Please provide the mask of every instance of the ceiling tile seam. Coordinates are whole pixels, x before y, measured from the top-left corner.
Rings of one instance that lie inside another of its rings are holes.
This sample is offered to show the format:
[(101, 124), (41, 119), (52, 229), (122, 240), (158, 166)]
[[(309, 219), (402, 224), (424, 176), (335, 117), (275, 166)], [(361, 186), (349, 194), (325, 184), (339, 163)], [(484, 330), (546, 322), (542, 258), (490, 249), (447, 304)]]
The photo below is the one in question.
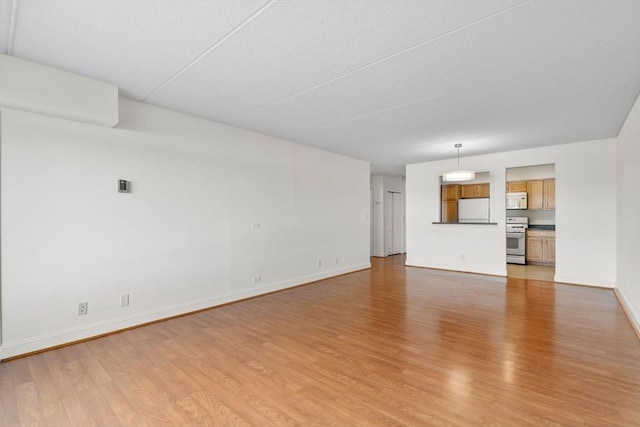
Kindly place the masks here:
[(291, 135), (287, 135), (286, 138), (298, 138), (307, 134), (332, 127), (369, 117), (410, 106), (422, 103), (431, 100), (463, 92), (475, 88), (479, 86), (498, 82), (521, 76), (547, 68), (551, 68), (563, 64), (594, 55), (600, 52), (613, 49), (627, 45), (631, 45), (640, 42), (640, 39), (630, 41), (607, 46), (584, 54), (578, 55), (555, 62), (537, 67), (531, 68), (494, 79), (481, 82), (474, 85), (468, 86), (436, 95), (423, 98), (418, 100), (405, 103), (339, 121), (329, 124), (321, 126)]
[(383, 63), (414, 50), (459, 32), (467, 29), (484, 22), (495, 18), (503, 14), (532, 3), (534, 0), (526, 0), (526, 1), (486, 16), (480, 19), (456, 28), (441, 34), (433, 38), (404, 49), (398, 52), (357, 68), (353, 70), (303, 90), (260, 108), (244, 114), (243, 116), (249, 116), (280, 104), (294, 98), (332, 83), (336, 81), (358, 73), (376, 65)]
[(7, 54), (12, 55), (14, 44), (16, 28), (17, 13), (18, 7), (18, 0), (13, 0), (11, 6), (9, 29), (7, 48)]
[(167, 80), (141, 100), (141, 102), (145, 102), (150, 98), (166, 87), (181, 75), (191, 68), (197, 63), (227, 40), (261, 14), (278, 0), (270, 0), (255, 11), (248, 17), (226, 34), (215, 42), (201, 53), (194, 58)]

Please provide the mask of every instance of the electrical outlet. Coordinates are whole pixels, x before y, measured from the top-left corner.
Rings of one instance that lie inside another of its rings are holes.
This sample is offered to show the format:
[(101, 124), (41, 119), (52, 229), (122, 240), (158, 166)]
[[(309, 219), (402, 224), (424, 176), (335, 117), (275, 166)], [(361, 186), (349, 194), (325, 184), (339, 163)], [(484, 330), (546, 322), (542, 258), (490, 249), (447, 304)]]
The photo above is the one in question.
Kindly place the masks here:
[(461, 254), (460, 256), (460, 260), (463, 261), (467, 260), (466, 259), (466, 258), (465, 254)]
[(257, 283), (261, 282), (261, 276), (257, 276), (253, 277), (253, 283)]
[(261, 227), (260, 223), (253, 223), (251, 224), (252, 228), (253, 229), (260, 229)]
[(318, 259), (316, 262), (317, 267), (322, 267), (322, 260)]
[(120, 298), (120, 306), (122, 307), (129, 306), (129, 294), (122, 294)]
[(88, 302), (83, 302), (85, 303), (79, 303), (78, 308), (78, 315), (86, 315), (88, 311)]
[(334, 257), (334, 264), (337, 264), (335, 265), (339, 264), (339, 259), (338, 257)]

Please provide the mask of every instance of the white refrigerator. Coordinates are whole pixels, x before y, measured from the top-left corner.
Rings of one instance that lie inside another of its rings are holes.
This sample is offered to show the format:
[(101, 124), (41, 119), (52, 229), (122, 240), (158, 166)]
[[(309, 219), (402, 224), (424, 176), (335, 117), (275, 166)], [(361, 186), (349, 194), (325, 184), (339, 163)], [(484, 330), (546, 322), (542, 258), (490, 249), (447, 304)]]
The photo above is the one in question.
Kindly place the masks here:
[(458, 223), (489, 223), (489, 198), (476, 198), (472, 199), (458, 199)]

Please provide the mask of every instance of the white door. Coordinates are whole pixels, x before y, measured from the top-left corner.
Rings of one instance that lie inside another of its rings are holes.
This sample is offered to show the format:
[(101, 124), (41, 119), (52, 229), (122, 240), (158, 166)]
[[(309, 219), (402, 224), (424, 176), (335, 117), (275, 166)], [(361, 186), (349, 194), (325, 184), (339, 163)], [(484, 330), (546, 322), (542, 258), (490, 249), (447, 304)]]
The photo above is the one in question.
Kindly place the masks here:
[(387, 191), (385, 194), (384, 218), (385, 238), (385, 255), (393, 255), (403, 253), (404, 223), (403, 200), (402, 193), (397, 192)]

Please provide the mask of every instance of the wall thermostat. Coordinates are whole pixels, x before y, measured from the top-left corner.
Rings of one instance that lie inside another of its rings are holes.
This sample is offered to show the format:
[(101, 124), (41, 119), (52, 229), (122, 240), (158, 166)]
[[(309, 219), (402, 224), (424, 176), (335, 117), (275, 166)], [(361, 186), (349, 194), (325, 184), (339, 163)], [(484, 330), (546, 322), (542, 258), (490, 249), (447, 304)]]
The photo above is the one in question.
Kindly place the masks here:
[(130, 191), (130, 182), (126, 180), (118, 180), (118, 192), (123, 193), (129, 193)]

